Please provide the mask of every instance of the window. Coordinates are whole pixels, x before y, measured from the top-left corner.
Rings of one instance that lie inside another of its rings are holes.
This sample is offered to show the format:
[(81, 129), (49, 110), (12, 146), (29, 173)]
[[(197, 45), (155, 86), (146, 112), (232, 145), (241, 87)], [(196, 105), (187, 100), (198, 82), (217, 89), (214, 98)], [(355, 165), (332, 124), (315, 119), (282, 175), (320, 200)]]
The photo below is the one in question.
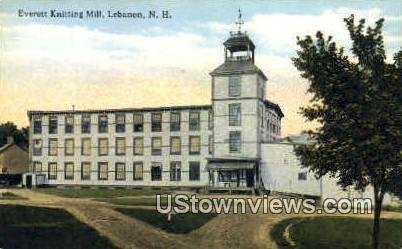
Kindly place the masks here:
[(162, 147), (162, 138), (160, 137), (153, 137), (152, 140), (152, 155), (161, 155)]
[(125, 155), (126, 145), (126, 139), (123, 137), (118, 137), (117, 139), (116, 137), (115, 146), (115, 154), (118, 155)]
[(144, 142), (143, 137), (135, 137), (134, 140), (133, 145), (134, 143), (134, 155), (143, 155), (144, 151)]
[(41, 156), (42, 154), (42, 146), (43, 148), (42, 140), (40, 139), (34, 139), (33, 142), (33, 155), (36, 156)]
[(181, 153), (181, 138), (179, 137), (171, 137), (170, 140), (170, 154), (175, 155), (180, 155)]
[(89, 162), (82, 162), (81, 167), (81, 180), (90, 180), (91, 172), (91, 163)]
[(140, 181), (138, 180), (143, 180), (143, 162), (134, 162), (133, 167), (133, 180)]
[(36, 134), (41, 134), (42, 132), (42, 118), (40, 117), (34, 117), (33, 126), (33, 133)]
[(209, 154), (213, 154), (213, 148), (214, 146), (213, 141), (213, 137), (214, 136), (210, 135), (208, 141), (208, 150)]
[(133, 119), (133, 131), (136, 132), (143, 132), (143, 114), (134, 114)]
[(99, 162), (98, 165), (98, 179), (101, 180), (108, 180), (108, 163), (106, 162)]
[(101, 156), (107, 156), (108, 154), (109, 145), (108, 144), (108, 138), (99, 138), (98, 141), (98, 155)]
[(190, 112), (189, 115), (189, 130), (192, 131), (196, 131), (200, 129), (200, 113), (198, 112)]
[(241, 124), (241, 104), (237, 103), (238, 104), (229, 104), (229, 125), (232, 126), (240, 126)]
[(161, 132), (162, 130), (162, 113), (152, 113), (151, 116), (151, 120), (152, 132)]
[(81, 117), (81, 133), (86, 134), (91, 132), (91, 116), (88, 114), (83, 114)]
[(49, 134), (57, 134), (58, 130), (58, 123), (57, 116), (51, 116), (53, 117), (49, 117)]
[(211, 130), (213, 129), (213, 112), (214, 111), (210, 110), (208, 112), (208, 129)]
[(241, 148), (241, 132), (239, 131), (230, 131), (229, 136), (229, 150), (231, 153), (236, 152), (240, 152)]
[(196, 181), (200, 180), (200, 163), (198, 162), (189, 162), (189, 180), (192, 181)]
[(116, 120), (116, 125), (115, 129), (116, 133), (121, 133), (125, 132), (125, 114), (116, 114), (115, 119), (116, 119), (115, 122)]
[(115, 180), (125, 180), (125, 163), (116, 163), (115, 166)]
[(107, 115), (99, 115), (98, 118), (98, 132), (101, 133), (107, 133), (108, 131), (108, 119)]
[(190, 136), (189, 139), (189, 153), (192, 154), (200, 154), (200, 137), (198, 136)]
[(170, 165), (170, 181), (180, 181), (181, 179), (181, 162), (171, 162)]
[(158, 181), (162, 180), (162, 164), (158, 162), (153, 162), (151, 168), (151, 180), (154, 181)]
[(74, 117), (73, 115), (69, 115), (65, 117), (65, 132), (66, 134), (71, 133), (75, 132), (74, 131)]
[(57, 163), (53, 162), (52, 162), (48, 164), (48, 179), (51, 180), (56, 180), (57, 178)]
[(33, 165), (33, 172), (37, 173), (41, 173), (42, 171), (42, 163), (40, 162), (34, 162)]
[(91, 154), (91, 138), (82, 138), (81, 143), (81, 154), (85, 156), (90, 156)]
[(66, 163), (65, 164), (65, 180), (73, 180), (74, 178), (74, 163), (70, 162)]
[(170, 114), (170, 131), (180, 131), (180, 121), (181, 119), (180, 112), (173, 112), (171, 113)]
[(240, 76), (230, 76), (229, 79), (229, 87), (228, 91), (229, 93), (229, 97), (237, 97), (241, 95), (241, 91)]
[(307, 173), (305, 172), (302, 172), (298, 173), (298, 179), (299, 181), (303, 180), (307, 180)]
[(52, 139), (49, 139), (48, 150), (48, 155), (51, 156), (57, 156), (58, 146), (58, 140), (54, 138), (50, 138)]
[(70, 156), (74, 155), (74, 139), (65, 139), (65, 147), (64, 145), (65, 150), (65, 154), (66, 156)]

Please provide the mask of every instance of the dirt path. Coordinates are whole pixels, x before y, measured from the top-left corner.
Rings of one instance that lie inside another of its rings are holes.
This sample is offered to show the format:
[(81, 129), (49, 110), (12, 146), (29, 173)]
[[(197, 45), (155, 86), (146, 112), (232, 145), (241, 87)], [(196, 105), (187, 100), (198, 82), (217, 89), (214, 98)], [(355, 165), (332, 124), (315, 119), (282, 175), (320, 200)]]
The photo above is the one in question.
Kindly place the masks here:
[[(270, 230), (275, 224), (283, 219), (301, 215), (245, 214), (223, 214), (218, 216), (199, 229), (185, 235), (169, 234), (146, 223), (124, 215), (114, 210), (115, 205), (105, 202), (99, 202), (88, 199), (72, 198), (66, 198), (44, 194), (24, 189), (12, 189), (11, 192), (22, 197), (27, 198), (27, 200), (0, 200), (0, 204), (15, 204), (41, 206), (64, 208), (82, 222), (87, 224), (95, 229), (102, 235), (107, 236), (118, 248), (173, 248), (177, 249), (206, 248), (258, 248), (278, 249), (275, 243), (270, 236)], [(383, 218), (398, 218), (402, 219), (402, 213), (384, 212)]]

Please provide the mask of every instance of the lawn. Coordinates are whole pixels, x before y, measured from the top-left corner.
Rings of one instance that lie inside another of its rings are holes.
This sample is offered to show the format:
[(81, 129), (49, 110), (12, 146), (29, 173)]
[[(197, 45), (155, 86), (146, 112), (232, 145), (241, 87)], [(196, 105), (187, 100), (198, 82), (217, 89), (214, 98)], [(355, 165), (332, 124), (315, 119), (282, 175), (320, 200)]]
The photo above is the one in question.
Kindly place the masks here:
[(66, 189), (58, 188), (38, 188), (33, 190), (46, 194), (50, 194), (70, 198), (111, 198), (129, 196), (143, 196), (161, 194), (166, 194), (170, 193), (175, 190), (172, 188), (162, 188), (160, 189), (148, 187), (143, 187), (145, 188), (137, 189), (119, 188), (111, 189), (101, 188), (97, 189), (81, 188), (83, 189), (65, 188)]
[(199, 228), (215, 217), (218, 215), (213, 213), (211, 214), (196, 214), (192, 213), (180, 214), (171, 215), (173, 216), (169, 222), (166, 214), (160, 214), (157, 210), (153, 210), (126, 208), (117, 208), (116, 210), (124, 214), (129, 216), (143, 221), (156, 227), (164, 230), (170, 233), (183, 234), (188, 233), (194, 230)]
[(10, 192), (2, 192), (4, 193), (0, 194), (0, 200), (25, 200), (28, 198), (25, 198)]
[(44, 249), (51, 249), (55, 248), (62, 249), (76, 248), (75, 249), (115, 248), (108, 239), (99, 235), (95, 230), (80, 222), (63, 209), (36, 207), (13, 205), (0, 205), (0, 248), (25, 249), (39, 248)]
[[(147, 198), (98, 198), (93, 200), (97, 201), (106, 202), (117, 205), (137, 206), (156, 206), (156, 197), (149, 197)], [(161, 204), (164, 208), (167, 204), (167, 198), (162, 196), (161, 199)], [(173, 205), (173, 200), (172, 203)]]
[[(371, 232), (372, 220), (366, 218), (344, 217), (313, 217), (309, 218), (294, 218), (285, 220), (275, 225), (271, 231), (271, 235), (277, 243), (279, 248), (317, 249), (323, 248), (330, 249), (359, 249), (370, 248), (371, 238)], [(381, 219), (381, 249), (398, 249), (402, 248), (402, 239), (401, 235), (402, 229), (402, 220), (394, 219)], [(289, 224), (293, 224), (289, 229), (289, 234), (291, 239), (296, 245), (292, 246), (283, 238), (283, 234), (286, 228)]]

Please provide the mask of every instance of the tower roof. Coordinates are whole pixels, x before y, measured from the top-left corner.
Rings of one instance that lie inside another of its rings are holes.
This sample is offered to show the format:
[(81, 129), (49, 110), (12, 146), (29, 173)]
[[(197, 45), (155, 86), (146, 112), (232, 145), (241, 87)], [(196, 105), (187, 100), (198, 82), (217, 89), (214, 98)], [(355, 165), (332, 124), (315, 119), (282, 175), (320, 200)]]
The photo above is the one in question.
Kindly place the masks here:
[(267, 78), (263, 72), (251, 61), (226, 61), (215, 69), (209, 74), (212, 76), (224, 75), (239, 74), (252, 74), (257, 73), (261, 75), (266, 81), (268, 79)]
[(254, 44), (247, 34), (248, 33), (237, 31), (239, 32), (231, 32), (229, 37), (223, 44), (229, 51), (234, 52), (241, 51), (252, 50), (256, 49)]

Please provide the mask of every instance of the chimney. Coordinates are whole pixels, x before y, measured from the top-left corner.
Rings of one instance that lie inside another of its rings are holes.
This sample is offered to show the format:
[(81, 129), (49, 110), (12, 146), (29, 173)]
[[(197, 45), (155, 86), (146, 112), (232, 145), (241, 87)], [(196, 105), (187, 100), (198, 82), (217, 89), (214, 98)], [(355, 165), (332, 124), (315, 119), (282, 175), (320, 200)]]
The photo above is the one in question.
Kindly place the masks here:
[(13, 144), (14, 142), (14, 137), (12, 136), (7, 136), (7, 144)]

